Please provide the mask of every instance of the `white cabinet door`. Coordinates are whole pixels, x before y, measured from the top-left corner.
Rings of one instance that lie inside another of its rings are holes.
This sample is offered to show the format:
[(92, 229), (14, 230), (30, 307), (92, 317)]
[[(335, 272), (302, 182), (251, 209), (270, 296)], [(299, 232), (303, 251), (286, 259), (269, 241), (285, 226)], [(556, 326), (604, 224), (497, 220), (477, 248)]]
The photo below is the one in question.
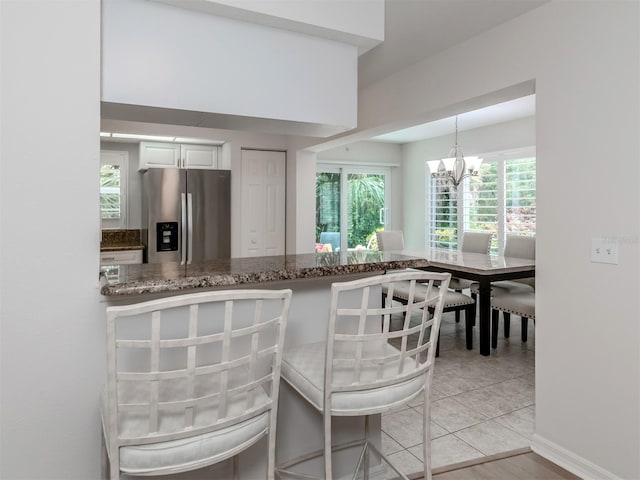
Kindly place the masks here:
[(150, 168), (184, 168), (207, 169), (218, 169), (218, 151), (219, 147), (212, 145), (199, 145), (151, 142), (140, 142), (139, 169), (142, 170)]
[(241, 223), (242, 227), (241, 244), (241, 256), (247, 257), (256, 256), (285, 255), (285, 201), (286, 179), (286, 156), (285, 152), (249, 150), (242, 150), (242, 161), (241, 190), (242, 200)]
[(206, 145), (181, 145), (181, 156), (182, 168), (210, 169), (214, 169), (218, 168), (217, 154), (218, 150), (218, 146)]
[(148, 142), (140, 142), (139, 169), (179, 167), (181, 150), (179, 144)]

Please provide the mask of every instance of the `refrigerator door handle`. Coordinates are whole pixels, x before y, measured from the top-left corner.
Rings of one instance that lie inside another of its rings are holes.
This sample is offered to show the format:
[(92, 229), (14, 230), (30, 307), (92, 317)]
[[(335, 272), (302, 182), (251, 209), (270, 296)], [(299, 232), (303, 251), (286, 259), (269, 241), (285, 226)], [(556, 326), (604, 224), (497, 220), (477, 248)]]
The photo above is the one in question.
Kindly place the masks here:
[(187, 264), (191, 264), (193, 257), (193, 201), (192, 194), (188, 192), (187, 197), (188, 224), (188, 243), (187, 260)]
[(181, 193), (181, 227), (182, 231), (181, 258), (181, 265), (184, 265), (186, 261), (187, 235), (187, 208), (186, 197), (185, 193)]

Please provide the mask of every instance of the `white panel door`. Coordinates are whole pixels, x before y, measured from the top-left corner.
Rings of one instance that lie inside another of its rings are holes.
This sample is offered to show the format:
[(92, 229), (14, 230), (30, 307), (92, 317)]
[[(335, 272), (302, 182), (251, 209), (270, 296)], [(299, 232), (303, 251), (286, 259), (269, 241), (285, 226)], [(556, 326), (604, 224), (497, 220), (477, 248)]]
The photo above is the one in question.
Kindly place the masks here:
[(285, 199), (286, 177), (286, 152), (251, 150), (242, 150), (242, 214), (241, 256), (252, 256), (285, 255)]

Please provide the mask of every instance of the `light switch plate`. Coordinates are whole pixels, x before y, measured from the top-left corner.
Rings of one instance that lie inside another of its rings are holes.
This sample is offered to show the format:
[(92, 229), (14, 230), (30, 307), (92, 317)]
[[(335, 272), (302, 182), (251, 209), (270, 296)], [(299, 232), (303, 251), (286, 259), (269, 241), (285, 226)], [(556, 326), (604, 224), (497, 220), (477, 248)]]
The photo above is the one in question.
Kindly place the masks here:
[(598, 238), (592, 238), (591, 247), (591, 262), (613, 264), (618, 264), (618, 240), (613, 238), (600, 237)]

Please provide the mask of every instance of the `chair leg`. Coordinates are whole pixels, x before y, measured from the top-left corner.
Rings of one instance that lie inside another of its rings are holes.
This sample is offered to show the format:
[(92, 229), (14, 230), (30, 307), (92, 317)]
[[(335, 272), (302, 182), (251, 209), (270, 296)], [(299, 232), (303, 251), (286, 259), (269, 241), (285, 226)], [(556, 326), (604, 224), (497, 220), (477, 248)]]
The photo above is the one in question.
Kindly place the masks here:
[(364, 462), (363, 469), (364, 479), (369, 479), (370, 474), (369, 473), (369, 446), (368, 448), (369, 440), (369, 417), (367, 414), (365, 417), (365, 444), (364, 449), (365, 447)]
[(497, 346), (498, 327), (499, 317), (499, 311), (497, 310), (492, 310), (492, 315), (491, 319), (492, 323), (491, 328), (491, 347), (495, 349)]
[[(234, 455), (231, 460), (232, 478), (234, 480), (239, 480), (238, 472), (239, 468), (238, 461), (238, 455)], [(271, 476), (269, 476), (271, 469), (270, 470), (271, 465), (268, 465), (268, 469), (267, 474), (268, 474), (268, 478), (274, 478)], [(269, 464), (271, 459), (269, 459), (268, 462)]]
[(430, 427), (430, 407), (431, 397), (430, 393), (432, 380), (429, 379), (424, 391), (423, 414), (423, 450), (424, 480), (432, 480), (431, 468)]
[[(503, 318), (505, 325), (505, 337), (508, 338), (506, 334), (507, 330), (510, 330), (510, 318), (511, 314), (507, 312), (503, 312)], [(509, 324), (509, 327), (507, 327), (507, 324)]]
[(471, 293), (471, 296), (474, 301), (472, 315), (472, 326), (475, 326), (476, 320), (477, 305), (478, 301), (477, 294), (473, 293)]
[(458, 323), (460, 322), (460, 310), (456, 310), (455, 313), (455, 322)]
[(523, 342), (527, 342), (528, 336), (528, 318), (526, 317), (521, 317), (521, 341)]
[(438, 332), (438, 337), (436, 346), (436, 350), (435, 357), (439, 357), (440, 345), (440, 332)]
[(473, 326), (475, 315), (475, 303), (469, 307), (469, 308), (465, 310), (465, 325), (466, 347), (469, 351), (473, 349)]
[[(268, 451), (267, 480), (274, 480), (275, 478), (276, 463), (275, 462), (276, 436), (276, 428), (274, 424), (272, 424), (269, 429), (268, 438)], [(234, 458), (238, 458), (237, 454)]]
[(325, 472), (325, 480), (332, 480), (332, 456), (331, 433), (331, 418), (330, 411), (325, 405), (324, 418), (324, 450)]
[(504, 326), (503, 325), (504, 331), (504, 337), (509, 339), (510, 335), (510, 314), (503, 312)]

